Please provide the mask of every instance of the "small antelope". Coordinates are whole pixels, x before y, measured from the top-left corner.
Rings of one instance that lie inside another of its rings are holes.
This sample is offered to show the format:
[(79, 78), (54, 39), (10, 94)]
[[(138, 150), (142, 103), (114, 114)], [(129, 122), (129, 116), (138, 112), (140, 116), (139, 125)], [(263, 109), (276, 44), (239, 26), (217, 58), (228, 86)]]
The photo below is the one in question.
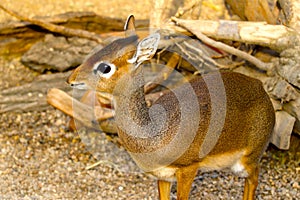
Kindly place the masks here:
[[(112, 94), (114, 98), (115, 115), (119, 138), (138, 166), (158, 179), (158, 188), (160, 200), (170, 199), (171, 182), (177, 179), (177, 199), (184, 200), (188, 199), (191, 186), (198, 170), (215, 170), (230, 169), (245, 179), (243, 200), (251, 200), (255, 198), (255, 191), (258, 184), (259, 164), (260, 159), (268, 144), (274, 125), (275, 117), (273, 107), (260, 81), (241, 74), (227, 71), (212, 72), (204, 75), (198, 76), (176, 88), (164, 93), (151, 107), (147, 107), (144, 90), (143, 67), (143, 62), (152, 58), (158, 48), (159, 34), (155, 33), (139, 41), (134, 29), (134, 17), (130, 15), (125, 25), (125, 31), (126, 37), (116, 40), (91, 56), (71, 74), (67, 81), (73, 88), (84, 89), (89, 88), (104, 93)], [(221, 95), (217, 78), (221, 78), (225, 95)], [(223, 120), (214, 120), (214, 116), (219, 116), (221, 112), (225, 113)], [(182, 126), (182, 119), (189, 123)], [(211, 148), (208, 152), (207, 147), (211, 144)], [(187, 88), (193, 89), (191, 94)], [(217, 131), (221, 132), (216, 137)], [(197, 103), (189, 103), (196, 100)], [(183, 98), (178, 99), (177, 95)], [(210, 124), (215, 124), (211, 128)]]

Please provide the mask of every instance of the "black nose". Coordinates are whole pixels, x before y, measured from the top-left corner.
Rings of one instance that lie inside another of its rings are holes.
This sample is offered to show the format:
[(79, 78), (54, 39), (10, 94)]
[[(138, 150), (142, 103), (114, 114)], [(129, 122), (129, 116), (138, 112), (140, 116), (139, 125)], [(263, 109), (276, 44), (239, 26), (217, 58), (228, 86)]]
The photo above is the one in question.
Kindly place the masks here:
[(76, 88), (80, 89), (85, 87), (85, 83), (69, 83), (72, 88)]

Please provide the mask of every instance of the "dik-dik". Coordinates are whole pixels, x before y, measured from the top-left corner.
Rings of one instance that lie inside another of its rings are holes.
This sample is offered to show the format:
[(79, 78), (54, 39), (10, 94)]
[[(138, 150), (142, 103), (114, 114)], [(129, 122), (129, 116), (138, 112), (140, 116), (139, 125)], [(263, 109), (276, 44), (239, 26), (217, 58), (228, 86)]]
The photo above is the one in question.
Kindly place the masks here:
[[(93, 89), (99, 92), (113, 95), (116, 122), (118, 130), (118, 135), (125, 147), (139, 167), (157, 178), (159, 195), (162, 200), (170, 199), (170, 190), (172, 181), (177, 180), (177, 199), (188, 199), (191, 186), (198, 170), (216, 170), (229, 169), (245, 178), (244, 192), (243, 199), (254, 199), (256, 188), (258, 184), (259, 164), (260, 159), (268, 144), (273, 128), (275, 119), (273, 107), (260, 81), (237, 73), (226, 71), (213, 72), (196, 77), (177, 87), (164, 93), (151, 107), (147, 107), (144, 90), (143, 64), (152, 58), (157, 49), (160, 38), (159, 34), (155, 33), (138, 42), (138, 38), (134, 30), (134, 18), (130, 15), (125, 25), (125, 31), (126, 37), (115, 41), (92, 55), (70, 75), (67, 81), (73, 88), (84, 89)], [(223, 122), (215, 121), (214, 112), (221, 113), (220, 109), (226, 109)], [(221, 78), (225, 96), (218, 91), (220, 83), (219, 78)], [(220, 127), (210, 127), (210, 123)], [(221, 131), (216, 137), (215, 131)], [(197, 103), (192, 103), (195, 99)], [(184, 119), (186, 123), (181, 123)], [(208, 151), (204, 154), (200, 152)]]

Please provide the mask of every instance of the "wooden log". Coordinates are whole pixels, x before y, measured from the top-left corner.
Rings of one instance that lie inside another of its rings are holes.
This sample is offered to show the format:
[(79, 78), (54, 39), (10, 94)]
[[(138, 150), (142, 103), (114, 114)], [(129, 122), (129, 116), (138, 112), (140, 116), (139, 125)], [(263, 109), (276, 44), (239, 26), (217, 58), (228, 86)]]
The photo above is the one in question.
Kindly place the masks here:
[(66, 78), (69, 76), (70, 72), (65, 72), (67, 73), (50, 74), (38, 76), (36, 80), (30, 83), (24, 85), (6, 89), (0, 92), (0, 113), (11, 111), (23, 112), (28, 111), (39, 110), (43, 110), (49, 107), (46, 101), (46, 96), (49, 89), (54, 87), (62, 89), (66, 91), (70, 91), (71, 89), (65, 82)]
[[(107, 121), (104, 126), (105, 132), (112, 133), (116, 133), (115, 125), (114, 124), (113, 119), (109, 119), (113, 117), (110, 115), (104, 115), (100, 114), (104, 111), (100, 110), (98, 112), (100, 113), (97, 113), (97, 108), (106, 108), (110, 109), (111, 107), (112, 97), (103, 99), (103, 96), (100, 96), (98, 92), (97, 94), (96, 92), (91, 90), (87, 90), (80, 99), (80, 102), (90, 107), (94, 110), (95, 114), (95, 116), (100, 115), (99, 119), (96, 119), (99, 123), (104, 124), (104, 121)], [(77, 130), (85, 126), (87, 126), (75, 119), (73, 115), (72, 115), (70, 120), (69, 123), (69, 128), (72, 130)], [(68, 95), (66, 99), (65, 99), (61, 97), (55, 97), (61, 102), (60, 106), (59, 104), (53, 104), (53, 106), (60, 110), (63, 110), (62, 106), (63, 106), (65, 101), (68, 101)], [(75, 114), (74, 111), (75, 113), (77, 109), (76, 106), (74, 110), (73, 108), (73, 114)], [(48, 102), (51, 103), (51, 101)], [(74, 101), (76, 100), (75, 98)]]
[[(115, 31), (123, 31), (125, 19), (119, 19), (102, 16), (98, 15), (93, 12), (69, 12), (51, 16), (37, 16), (32, 19), (39, 21), (44, 21), (48, 23), (55, 24), (66, 27), (71, 28), (81, 29), (98, 33), (105, 33)], [(8, 37), (8, 36), (17, 38), (22, 37), (32, 37), (40, 31), (43, 30), (29, 22), (23, 21), (24, 22), (16, 21), (12, 21), (7, 23), (0, 23), (0, 39)], [(141, 28), (149, 26), (149, 20), (136, 20), (136, 27)]]
[[(39, 22), (39, 21), (53, 25), (58, 25), (63, 28), (68, 29), (83, 30), (98, 34), (109, 33), (106, 35), (99, 35), (101, 40), (107, 36), (114, 35), (110, 32), (123, 31), (124, 23), (125, 19), (117, 19), (101, 16), (98, 15), (92, 12), (69, 12), (49, 17), (34, 17), (33, 20)], [(44, 37), (44, 35), (50, 33), (52, 30), (52, 33), (58, 33), (54, 29), (50, 30), (46, 30), (47, 26), (43, 28), (37, 25), (27, 21), (13, 21), (15, 22), (0, 23), (0, 55), (13, 54), (21, 54), (26, 51), (30, 48), (32, 44)], [(140, 28), (149, 27), (149, 20), (136, 20), (136, 26)], [(62, 31), (60, 34), (64, 35)], [(76, 30), (73, 35), (76, 34)]]
[(77, 120), (83, 124), (78, 124), (78, 128), (84, 126), (86, 127), (104, 131), (105, 132), (116, 133), (116, 129), (112, 123), (111, 118), (113, 117), (113, 113), (111, 109), (103, 108), (99, 106), (92, 107), (85, 104), (73, 98), (63, 91), (55, 88), (49, 90), (47, 97), (47, 102), (54, 107), (60, 110), (66, 114)]
[[(200, 40), (204, 43), (213, 47), (221, 50), (236, 56), (245, 60), (253, 64), (259, 69), (268, 72), (273, 71), (273, 67), (274, 66), (269, 63), (265, 63), (258, 59), (252, 56), (245, 52), (240, 50), (221, 42), (216, 41), (210, 38), (204, 34), (198, 29), (198, 25), (196, 24), (198, 20), (183, 20), (172, 17), (172, 20), (179, 26), (183, 27), (189, 31), (193, 34)], [(226, 34), (228, 31), (233, 29), (233, 32), (236, 32), (233, 27), (225, 27), (224, 32), (226, 29)]]
[[(92, 129), (100, 130), (107, 133), (117, 133), (115, 123), (113, 117), (113, 109), (103, 107), (101, 103), (98, 95), (93, 91), (86, 91), (82, 97), (80, 101), (79, 101), (60, 89), (53, 88), (48, 91), (47, 98), (47, 102), (54, 107), (71, 117), (69, 125), (72, 130), (77, 130), (83, 127), (94, 128)], [(150, 107), (160, 96), (164, 94), (164, 90), (160, 92), (152, 93), (146, 95), (146, 102)]]
[[(254, 44), (270, 48), (277, 51), (281, 51), (292, 47), (300, 44), (299, 33), (292, 29), (282, 25), (271, 25), (264, 22), (256, 22), (234, 21), (222, 20), (218, 21), (202, 20), (191, 20), (175, 19), (176, 23), (181, 25), (185, 27), (193, 27), (197, 29), (197, 31), (202, 33), (209, 37), (219, 40), (225, 40), (236, 41), (245, 43), (250, 44)], [(170, 24), (166, 28), (174, 29), (181, 32), (186, 33), (183, 29), (179, 29)]]

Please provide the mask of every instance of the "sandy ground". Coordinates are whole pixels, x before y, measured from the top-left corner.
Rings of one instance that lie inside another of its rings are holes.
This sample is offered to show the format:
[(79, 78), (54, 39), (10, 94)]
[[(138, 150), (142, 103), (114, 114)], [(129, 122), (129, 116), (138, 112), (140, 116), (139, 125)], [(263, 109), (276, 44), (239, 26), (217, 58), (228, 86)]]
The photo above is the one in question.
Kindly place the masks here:
[[(105, 140), (101, 140), (103, 151), (110, 152), (105, 158), (122, 159), (120, 166), (104, 160), (101, 165), (88, 170), (85, 168), (97, 161), (82, 142), (83, 138), (76, 133), (68, 131), (67, 124), (68, 118), (62, 113), (50, 107), (48, 110), (39, 112), (13, 113), (7, 113), (0, 115), (0, 200), (7, 199), (110, 199), (158, 199), (156, 183), (153, 179), (138, 171), (127, 170), (126, 165), (133, 165), (132, 160), (121, 151), (114, 147)], [(125, 18), (130, 13), (134, 13), (137, 18), (144, 19), (148, 17), (151, 5), (148, 1), (130, 1), (118, 0), (114, 1), (84, 0), (57, 1), (47, 0), (25, 0), (19, 1), (1, 0), (1, 4), (27, 16), (44, 15), (51, 15), (68, 11), (91, 11), (108, 16)], [(263, 155), (260, 182), (257, 191), (257, 199), (284, 200), (296, 200), (300, 195), (300, 176), (299, 161), (287, 152), (270, 149)], [(209, 173), (199, 173), (193, 184), (190, 199), (242, 199), (243, 179), (226, 172), (211, 172)], [(21, 64), (18, 58), (7, 60), (0, 58), (0, 90), (10, 87), (23, 84), (32, 80), (36, 77), (36, 73), (30, 70)], [(0, 22), (14, 19), (0, 11)], [(172, 200), (176, 195), (175, 184), (172, 189)]]

